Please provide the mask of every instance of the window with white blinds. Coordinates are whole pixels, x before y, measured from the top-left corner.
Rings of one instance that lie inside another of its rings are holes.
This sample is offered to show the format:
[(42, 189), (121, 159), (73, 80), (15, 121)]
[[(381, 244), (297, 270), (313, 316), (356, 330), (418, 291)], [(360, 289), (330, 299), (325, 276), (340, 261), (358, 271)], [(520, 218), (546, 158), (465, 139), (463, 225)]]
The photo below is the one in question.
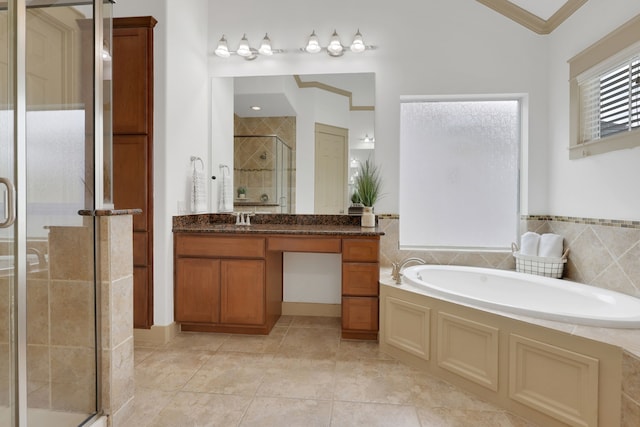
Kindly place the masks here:
[(568, 60), (569, 65), (570, 103), (570, 133), (569, 156), (571, 160), (640, 146), (640, 15), (637, 15), (595, 43)]
[(636, 53), (602, 72), (587, 78), (578, 78), (580, 102), (580, 144), (604, 138), (613, 135), (640, 129), (640, 54)]

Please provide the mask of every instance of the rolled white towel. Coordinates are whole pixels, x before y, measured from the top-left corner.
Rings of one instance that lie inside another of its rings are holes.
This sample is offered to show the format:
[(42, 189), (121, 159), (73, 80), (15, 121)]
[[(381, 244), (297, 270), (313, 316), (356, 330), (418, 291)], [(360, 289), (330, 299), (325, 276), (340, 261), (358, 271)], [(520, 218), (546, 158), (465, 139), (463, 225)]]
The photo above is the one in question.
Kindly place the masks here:
[(525, 232), (521, 237), (520, 255), (537, 256), (541, 237), (538, 233), (532, 232)]
[(538, 256), (542, 257), (561, 258), (563, 253), (563, 236), (551, 233), (546, 233), (541, 235), (540, 240), (538, 252)]

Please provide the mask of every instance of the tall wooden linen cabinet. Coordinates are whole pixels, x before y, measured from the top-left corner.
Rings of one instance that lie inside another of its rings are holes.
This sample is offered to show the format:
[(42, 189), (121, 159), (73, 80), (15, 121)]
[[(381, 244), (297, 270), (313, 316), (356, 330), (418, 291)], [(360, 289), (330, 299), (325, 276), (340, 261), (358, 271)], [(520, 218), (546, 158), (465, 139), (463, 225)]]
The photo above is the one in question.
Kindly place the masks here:
[(142, 208), (142, 215), (133, 215), (134, 313), (134, 328), (150, 328), (153, 324), (153, 62), (153, 29), (157, 22), (153, 17), (146, 17), (118, 18), (113, 19), (113, 161), (113, 193), (114, 205), (116, 209)]

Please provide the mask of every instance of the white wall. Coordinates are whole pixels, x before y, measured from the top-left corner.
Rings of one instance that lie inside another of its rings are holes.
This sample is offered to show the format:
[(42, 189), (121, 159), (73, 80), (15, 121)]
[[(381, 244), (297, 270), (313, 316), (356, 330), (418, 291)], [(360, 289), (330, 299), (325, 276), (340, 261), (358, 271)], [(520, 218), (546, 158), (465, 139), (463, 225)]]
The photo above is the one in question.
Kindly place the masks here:
[[(566, 60), (632, 16), (640, 12), (640, 3), (623, 0), (591, 0), (550, 36), (539, 36), (477, 2), (466, 0), (401, 0), (385, 2), (326, 0), (310, 14), (307, 2), (245, 0), (223, 3), (211, 0), (119, 0), (114, 9), (116, 16), (153, 15), (160, 21), (156, 29), (155, 215), (155, 323), (166, 326), (173, 318), (171, 215), (176, 213), (176, 202), (185, 196), (184, 178), (189, 168), (189, 155), (207, 157), (209, 77), (360, 72), (376, 72), (375, 160), (382, 167), (384, 196), (376, 207), (379, 213), (397, 213), (399, 112), (399, 96), (501, 93), (528, 93), (529, 125), (527, 163), (529, 181), (523, 193), (526, 214), (550, 214), (623, 219), (640, 219), (640, 200), (627, 183), (637, 183), (640, 172), (633, 172), (631, 165), (638, 165), (638, 150), (569, 162), (566, 148), (568, 144), (568, 71)], [(304, 45), (309, 34), (314, 28), (324, 45), (335, 27), (347, 43), (359, 27), (367, 43), (377, 45), (378, 49), (359, 56), (348, 54), (340, 58), (294, 52)], [(286, 48), (290, 53), (249, 62), (236, 57), (225, 60), (210, 55), (221, 35), (225, 34), (232, 50), (245, 32), (254, 45), (268, 32), (275, 48)]]
[[(375, 136), (376, 140), (375, 161), (380, 164), (384, 175), (383, 188), (385, 195), (376, 206), (376, 212), (397, 213), (399, 110), (400, 95), (427, 95), (481, 93), (529, 93), (531, 118), (535, 126), (531, 126), (529, 162), (537, 165), (531, 170), (533, 183), (525, 194), (530, 213), (546, 213), (547, 72), (547, 44), (545, 39), (476, 2), (464, 0), (436, 1), (399, 0), (393, 3), (328, 0), (311, 13), (302, 2), (241, 0), (225, 6), (218, 5), (210, 10), (209, 51), (214, 49), (223, 32), (233, 50), (244, 32), (254, 45), (268, 32), (274, 47), (286, 49), (289, 53), (247, 62), (235, 56), (226, 60), (212, 56), (209, 63), (211, 75), (307, 74), (354, 72), (375, 72), (376, 92)], [(347, 43), (359, 27), (367, 43), (377, 45), (378, 49), (358, 56), (348, 53), (340, 58), (331, 58), (324, 54), (312, 56), (298, 51), (314, 28), (324, 45), (335, 28), (343, 36), (343, 43)], [(245, 10), (252, 13), (234, 13)]]
[(640, 2), (621, 0), (593, 0), (588, 2), (573, 16), (551, 35), (549, 55), (550, 59), (549, 81), (550, 104), (548, 120), (550, 125), (549, 144), (549, 214), (556, 215), (625, 220), (640, 220), (640, 200), (638, 186), (640, 182), (640, 147), (577, 160), (569, 160), (569, 87), (568, 83), (569, 71), (568, 60), (630, 19), (640, 13)]

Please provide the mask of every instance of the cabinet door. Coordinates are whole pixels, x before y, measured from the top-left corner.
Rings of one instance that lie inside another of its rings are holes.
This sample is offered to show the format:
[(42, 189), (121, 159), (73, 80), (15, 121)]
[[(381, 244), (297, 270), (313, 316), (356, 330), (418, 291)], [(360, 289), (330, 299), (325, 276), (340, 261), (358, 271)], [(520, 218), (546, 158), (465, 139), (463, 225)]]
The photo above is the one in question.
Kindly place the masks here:
[(258, 325), (265, 324), (265, 268), (263, 260), (222, 260), (221, 265), (221, 324), (235, 324)]
[(218, 323), (220, 319), (220, 260), (201, 258), (177, 258), (176, 264), (174, 304), (175, 310), (175, 320), (179, 322), (208, 323)]
[(343, 330), (358, 331), (378, 331), (378, 298), (372, 297), (342, 297), (342, 326)]

